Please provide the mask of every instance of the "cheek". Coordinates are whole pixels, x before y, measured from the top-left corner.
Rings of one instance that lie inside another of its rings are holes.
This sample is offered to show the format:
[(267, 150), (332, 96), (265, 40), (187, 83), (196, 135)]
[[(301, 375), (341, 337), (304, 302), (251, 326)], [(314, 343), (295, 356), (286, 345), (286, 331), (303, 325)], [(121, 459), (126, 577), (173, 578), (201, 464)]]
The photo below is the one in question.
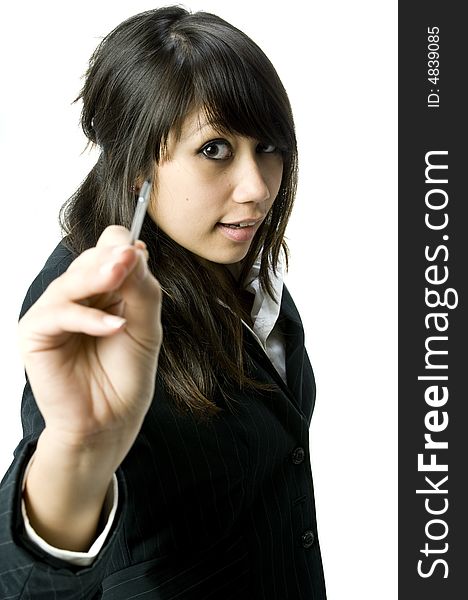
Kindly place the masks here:
[(272, 203), (275, 200), (281, 186), (283, 173), (283, 161), (284, 160), (280, 159), (280, 163), (273, 165), (271, 170), (269, 174), (269, 182), (268, 186), (271, 193)]
[(219, 198), (212, 186), (194, 184), (189, 186), (181, 185), (181, 182), (174, 181), (171, 188), (160, 186), (148, 210), (150, 216), (167, 234), (175, 236), (186, 236), (188, 231), (195, 239), (198, 235), (206, 233), (206, 229), (219, 220), (221, 205)]

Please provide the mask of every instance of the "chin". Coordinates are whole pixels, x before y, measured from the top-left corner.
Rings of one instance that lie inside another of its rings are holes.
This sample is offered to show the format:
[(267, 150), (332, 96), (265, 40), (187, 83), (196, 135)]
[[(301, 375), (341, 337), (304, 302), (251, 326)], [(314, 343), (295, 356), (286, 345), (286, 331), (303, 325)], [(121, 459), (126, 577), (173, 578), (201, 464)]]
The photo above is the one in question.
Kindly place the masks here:
[(214, 262), (219, 264), (223, 264), (228, 265), (237, 263), (243, 260), (247, 256), (250, 246), (247, 247), (241, 250), (240, 248), (235, 251), (221, 255), (216, 258), (210, 259)]
[(238, 264), (240, 262), (246, 257), (248, 250), (242, 252), (237, 252), (235, 255), (231, 253), (229, 256), (223, 255), (213, 255), (197, 256), (198, 260), (202, 263), (208, 263), (212, 265), (224, 265), (226, 266)]

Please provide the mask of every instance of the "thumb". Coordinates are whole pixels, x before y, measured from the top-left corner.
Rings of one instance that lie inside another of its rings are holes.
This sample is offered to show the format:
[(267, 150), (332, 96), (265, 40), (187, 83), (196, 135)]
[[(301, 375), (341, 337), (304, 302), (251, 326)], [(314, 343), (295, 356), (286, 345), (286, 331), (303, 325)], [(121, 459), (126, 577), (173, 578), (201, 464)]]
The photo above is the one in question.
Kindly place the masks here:
[(135, 245), (137, 257), (135, 265), (129, 272), (121, 286), (119, 291), (124, 303), (124, 316), (127, 321), (126, 331), (140, 340), (154, 343), (155, 339), (160, 341), (161, 333), (161, 315), (162, 293), (160, 285), (148, 268), (148, 252), (138, 241)]
[[(123, 311), (119, 311), (119, 315), (124, 317), (127, 322), (125, 330), (141, 342), (146, 342), (151, 345), (160, 343), (162, 332), (160, 320), (162, 295), (159, 283), (149, 270), (147, 263), (148, 259), (148, 252), (144, 243), (139, 240), (132, 246), (127, 247), (135, 253), (133, 265), (127, 263), (128, 271), (117, 292), (123, 301)], [(106, 228), (101, 235), (97, 243), (97, 247), (111, 247), (129, 244), (130, 238), (130, 233), (125, 227), (114, 225)]]

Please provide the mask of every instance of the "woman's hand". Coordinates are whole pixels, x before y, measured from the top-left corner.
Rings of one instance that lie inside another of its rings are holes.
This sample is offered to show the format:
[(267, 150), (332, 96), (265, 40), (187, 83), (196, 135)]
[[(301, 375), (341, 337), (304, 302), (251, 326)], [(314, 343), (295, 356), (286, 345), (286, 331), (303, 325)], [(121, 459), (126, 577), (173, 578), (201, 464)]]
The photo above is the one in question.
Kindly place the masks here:
[(160, 285), (147, 268), (147, 253), (141, 241), (130, 247), (128, 230), (119, 226), (111, 226), (104, 231), (96, 246), (83, 252), (60, 277), (53, 281), (38, 300), (21, 319), (19, 326), (20, 349), (35, 399), (44, 418), (48, 435), (66, 445), (82, 444), (101, 437), (108, 441), (116, 439), (127, 448), (119, 448), (123, 456), (134, 441), (153, 397), (159, 350), (162, 341)]
[(144, 244), (129, 245), (130, 233), (124, 227), (111, 226), (104, 231), (96, 246), (82, 253), (61, 276), (54, 280), (19, 322), (20, 348), (33, 393), (45, 422), (25, 483), (24, 500), (31, 525), (42, 538), (54, 546), (69, 550), (86, 551), (95, 537), (104, 500), (113, 474), (133, 444), (153, 398), (159, 351), (162, 341), (160, 285), (147, 268), (147, 255)]

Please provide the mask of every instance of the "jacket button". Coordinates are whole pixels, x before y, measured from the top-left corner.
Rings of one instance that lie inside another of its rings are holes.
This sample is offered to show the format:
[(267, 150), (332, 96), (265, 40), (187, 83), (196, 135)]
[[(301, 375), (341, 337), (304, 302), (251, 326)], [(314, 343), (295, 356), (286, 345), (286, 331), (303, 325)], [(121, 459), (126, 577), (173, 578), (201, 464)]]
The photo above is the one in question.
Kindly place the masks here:
[(301, 542), (302, 540), (302, 545), (305, 549), (310, 548), (313, 544), (315, 540), (315, 538), (314, 533), (310, 530), (306, 530), (302, 535)]
[(301, 447), (297, 447), (292, 451), (291, 455), (291, 459), (293, 463), (293, 464), (297, 465), (301, 464), (304, 460), (305, 456), (305, 452), (303, 448)]

